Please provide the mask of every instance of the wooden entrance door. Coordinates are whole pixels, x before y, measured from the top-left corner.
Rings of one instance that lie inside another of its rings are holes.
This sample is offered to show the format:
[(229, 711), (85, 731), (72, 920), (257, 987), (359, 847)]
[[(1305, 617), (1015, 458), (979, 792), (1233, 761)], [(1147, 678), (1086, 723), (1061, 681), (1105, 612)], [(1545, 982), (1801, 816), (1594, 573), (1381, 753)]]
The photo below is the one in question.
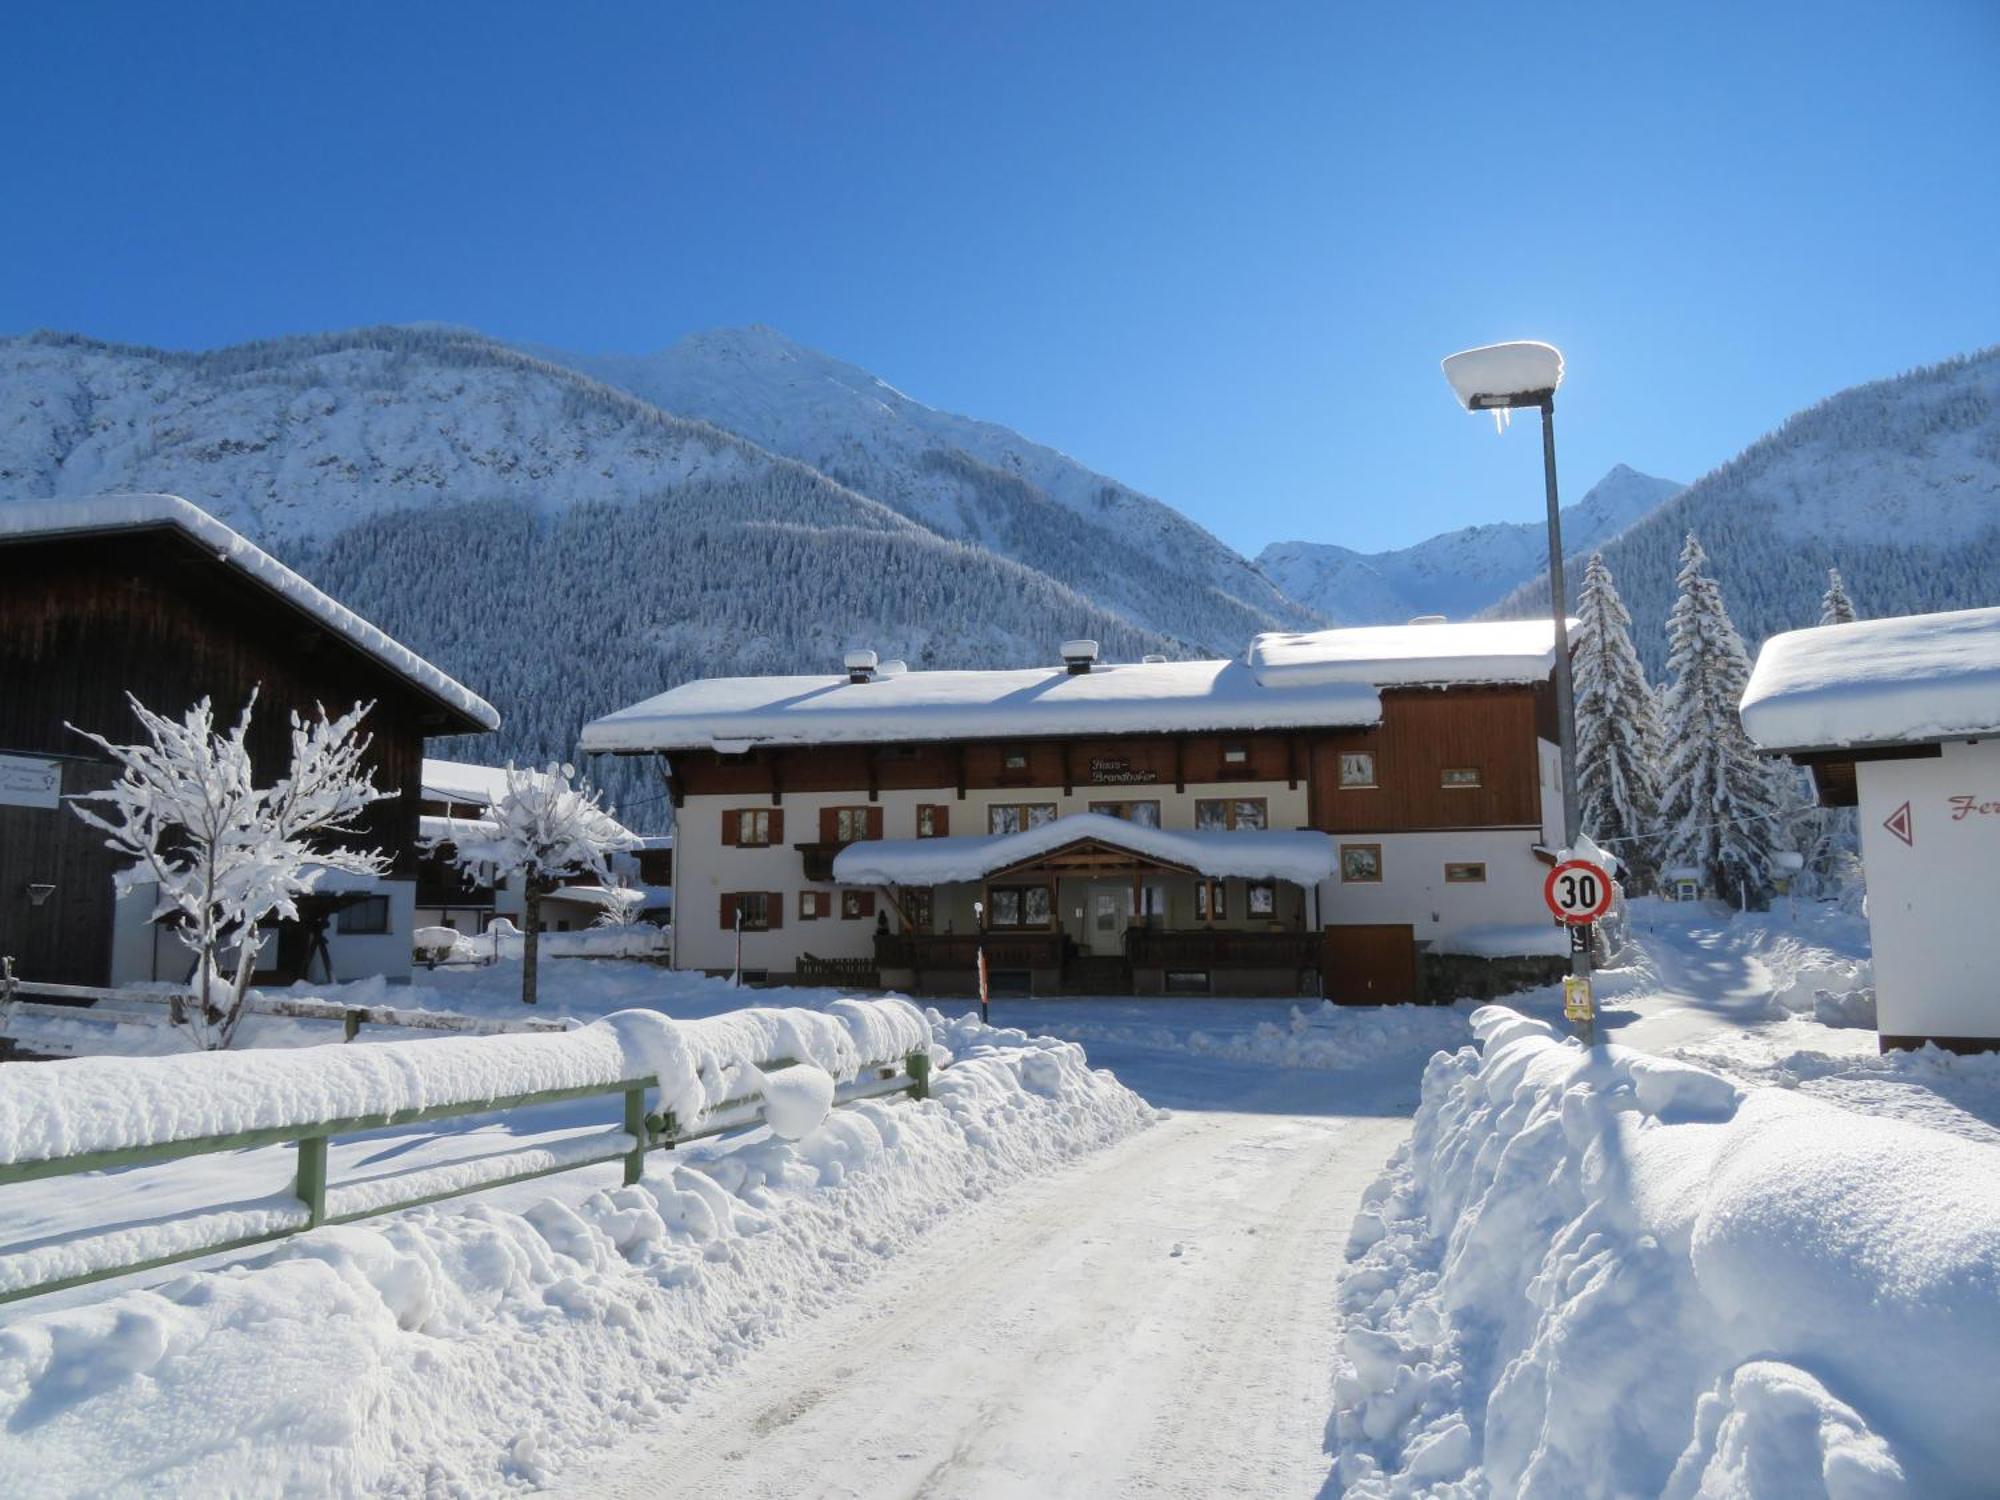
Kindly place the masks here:
[(1093, 883), (1088, 889), (1085, 907), (1085, 939), (1087, 951), (1094, 956), (1113, 957), (1122, 956), (1131, 888), (1123, 884), (1111, 885)]
[(1413, 927), (1407, 924), (1331, 925), (1323, 931), (1321, 968), (1324, 991), (1328, 998), (1342, 1004), (1379, 1004), (1411, 1002), (1416, 999), (1416, 969)]

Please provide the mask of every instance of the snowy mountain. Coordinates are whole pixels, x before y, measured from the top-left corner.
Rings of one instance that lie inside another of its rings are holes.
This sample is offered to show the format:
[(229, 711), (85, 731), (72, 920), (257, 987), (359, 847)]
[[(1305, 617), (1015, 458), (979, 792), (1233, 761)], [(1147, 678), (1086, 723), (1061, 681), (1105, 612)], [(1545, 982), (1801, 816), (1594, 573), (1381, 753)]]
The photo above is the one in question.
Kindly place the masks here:
[[(1293, 541), (1270, 544), (1256, 559), (1256, 565), (1286, 594), (1342, 624), (1392, 623), (1430, 612), (1461, 618), (1476, 614), (1547, 569), (1547, 541), (1543, 522), (1492, 523), (1448, 532), (1406, 548), (1368, 554), (1331, 544)], [(1579, 501), (1563, 509), (1565, 551), (1588, 553), (1627, 528), (1684, 488), (1677, 482), (1644, 475), (1622, 464), (1613, 468)]]
[[(2000, 604), (2000, 346), (1841, 392), (1804, 410), (1601, 547), (1634, 621), (1634, 639), (1655, 681), (1665, 659), (1664, 620), (1672, 606), (1677, 559), (1687, 530), (1699, 534), (1735, 624), (1752, 650), (1772, 633), (1816, 623), (1828, 566), (1838, 566), (1862, 617)], [(1536, 578), (1492, 607), (1495, 617), (1516, 617), (1546, 609), (1546, 579)]]
[[(1238, 554), (1180, 513), (1005, 427), (925, 406), (860, 368), (801, 346), (773, 329), (757, 326), (697, 333), (652, 356), (590, 355), (536, 351), (676, 414), (701, 419), (803, 463), (944, 535), (977, 544), (1056, 578), (1134, 622), (1234, 651), (1248, 635), (1241, 625), (1294, 626), (1319, 623)], [(1195, 593), (1207, 616), (1226, 611), (1235, 634), (1217, 637), (1176, 608), (1162, 586)]]
[[(916, 664), (1023, 665), (1048, 661), (1061, 639), (1095, 635), (1111, 657), (1237, 650), (1255, 629), (1312, 620), (1236, 559), (1262, 592), (1248, 604), (1215, 587), (1214, 539), (1184, 566), (1177, 531), (1156, 515), (1155, 547), (1132, 541), (1149, 501), (1118, 502), (1126, 537), (958, 450), (924, 449), (900, 496), (922, 489), (924, 473), (946, 473), (993, 533), (1061, 544), (1082, 587), (974, 541), (961, 540), (730, 432), (673, 414), (576, 372), (460, 329), (382, 327), (183, 355), (48, 334), (0, 340), (0, 501), (142, 489), (178, 493), (227, 520), (496, 703), (506, 722), (498, 736), (440, 748), (463, 758), (567, 756), (582, 721), (696, 675), (833, 668), (847, 646), (865, 645)], [(884, 458), (870, 480), (886, 486), (898, 476)]]

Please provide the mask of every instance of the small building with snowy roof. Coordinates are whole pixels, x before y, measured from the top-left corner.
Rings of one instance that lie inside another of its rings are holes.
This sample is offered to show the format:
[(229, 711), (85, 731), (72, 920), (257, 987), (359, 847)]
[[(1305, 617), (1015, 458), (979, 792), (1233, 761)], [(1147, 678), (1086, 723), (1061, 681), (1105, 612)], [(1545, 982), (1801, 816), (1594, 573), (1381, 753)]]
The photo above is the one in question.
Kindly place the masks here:
[(1991, 919), (2000, 878), (2000, 608), (1830, 624), (1775, 636), (1761, 649), (1740, 707), (1745, 730), (1759, 747), (1810, 769), (1823, 805), (1857, 807), (1868, 896), (1880, 1040), (1884, 1049), (1933, 1043), (1958, 1050), (2000, 1049), (2000, 982), (1978, 936)]
[(947, 993), (970, 990), (982, 951), (996, 985), (1038, 993), (1320, 994), (1368, 1003), (1439, 995), (1446, 934), (1462, 929), (1523, 931), (1548, 921), (1539, 893), (1559, 813), (1550, 623), (1437, 624), (1258, 635), (1239, 658), (1103, 663), (1093, 641), (1066, 642), (1051, 665), (1027, 669), (911, 671), (856, 650), (839, 674), (722, 678), (687, 683), (586, 725), (584, 751), (657, 758), (676, 810), (676, 963), (784, 980), (881, 983)]
[(410, 974), (424, 741), (432, 737), (483, 732), (498, 727), (498, 714), (484, 700), (198, 507), (168, 495), (115, 495), (83, 499), (0, 503), (0, 774), (0, 949), (23, 979), (90, 985), (184, 979), (193, 962), (187, 950), (150, 920), (152, 904), (144, 889), (114, 900), (111, 877), (118, 861), (61, 799), (109, 785), (114, 768), (71, 724), (124, 743), (140, 736), (125, 694), (172, 718), (207, 696), (220, 722), (231, 724), (253, 690), (258, 694), (249, 742), (259, 781), (275, 780), (290, 761), (288, 714), (374, 702), (363, 728), (373, 738), (367, 759), (377, 785), (397, 793), (364, 813), (360, 842), (392, 857), (387, 878), (329, 880), (266, 945), (259, 983), (300, 979), (315, 952), (341, 977)]

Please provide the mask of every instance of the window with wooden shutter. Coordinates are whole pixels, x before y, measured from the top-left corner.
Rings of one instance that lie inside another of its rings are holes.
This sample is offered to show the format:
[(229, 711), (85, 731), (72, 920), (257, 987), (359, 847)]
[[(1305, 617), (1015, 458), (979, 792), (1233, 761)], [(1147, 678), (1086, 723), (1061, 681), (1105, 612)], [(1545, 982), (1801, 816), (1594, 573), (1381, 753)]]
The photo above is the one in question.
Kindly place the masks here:
[(922, 804), (917, 809), (916, 833), (918, 838), (949, 837), (949, 809), (948, 805)]
[(822, 809), (820, 816), (821, 843), (848, 843), (881, 837), (881, 807), (861, 805)]
[(725, 846), (736, 846), (739, 841), (740, 813), (735, 809), (729, 809), (722, 812), (720, 841)]
[(783, 894), (779, 892), (761, 893), (764, 902), (766, 915), (765, 924), (770, 931), (782, 928), (784, 920), (784, 907)]
[(783, 816), (781, 810), (758, 808), (754, 809), (734, 809), (723, 813), (722, 842), (726, 845), (749, 847), (764, 847), (782, 841)]
[(739, 908), (736, 893), (723, 893), (720, 898), (720, 913), (719, 920), (722, 931), (734, 931)]
[(842, 893), (842, 917), (849, 919), (861, 919), (872, 918), (875, 913), (875, 894), (871, 891), (847, 891)]

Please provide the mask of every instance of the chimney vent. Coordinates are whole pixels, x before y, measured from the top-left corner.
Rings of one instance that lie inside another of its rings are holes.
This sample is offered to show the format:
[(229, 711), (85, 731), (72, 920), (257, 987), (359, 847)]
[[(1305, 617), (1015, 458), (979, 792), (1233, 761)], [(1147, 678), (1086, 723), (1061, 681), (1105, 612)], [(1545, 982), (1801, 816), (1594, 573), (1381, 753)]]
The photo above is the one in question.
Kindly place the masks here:
[(1093, 639), (1076, 639), (1062, 643), (1060, 654), (1068, 673), (1072, 675), (1087, 674), (1097, 660), (1099, 652), (1099, 643)]
[(846, 652), (844, 663), (850, 683), (858, 684), (870, 682), (878, 664), (878, 656), (875, 651), (867, 649), (857, 649)]

